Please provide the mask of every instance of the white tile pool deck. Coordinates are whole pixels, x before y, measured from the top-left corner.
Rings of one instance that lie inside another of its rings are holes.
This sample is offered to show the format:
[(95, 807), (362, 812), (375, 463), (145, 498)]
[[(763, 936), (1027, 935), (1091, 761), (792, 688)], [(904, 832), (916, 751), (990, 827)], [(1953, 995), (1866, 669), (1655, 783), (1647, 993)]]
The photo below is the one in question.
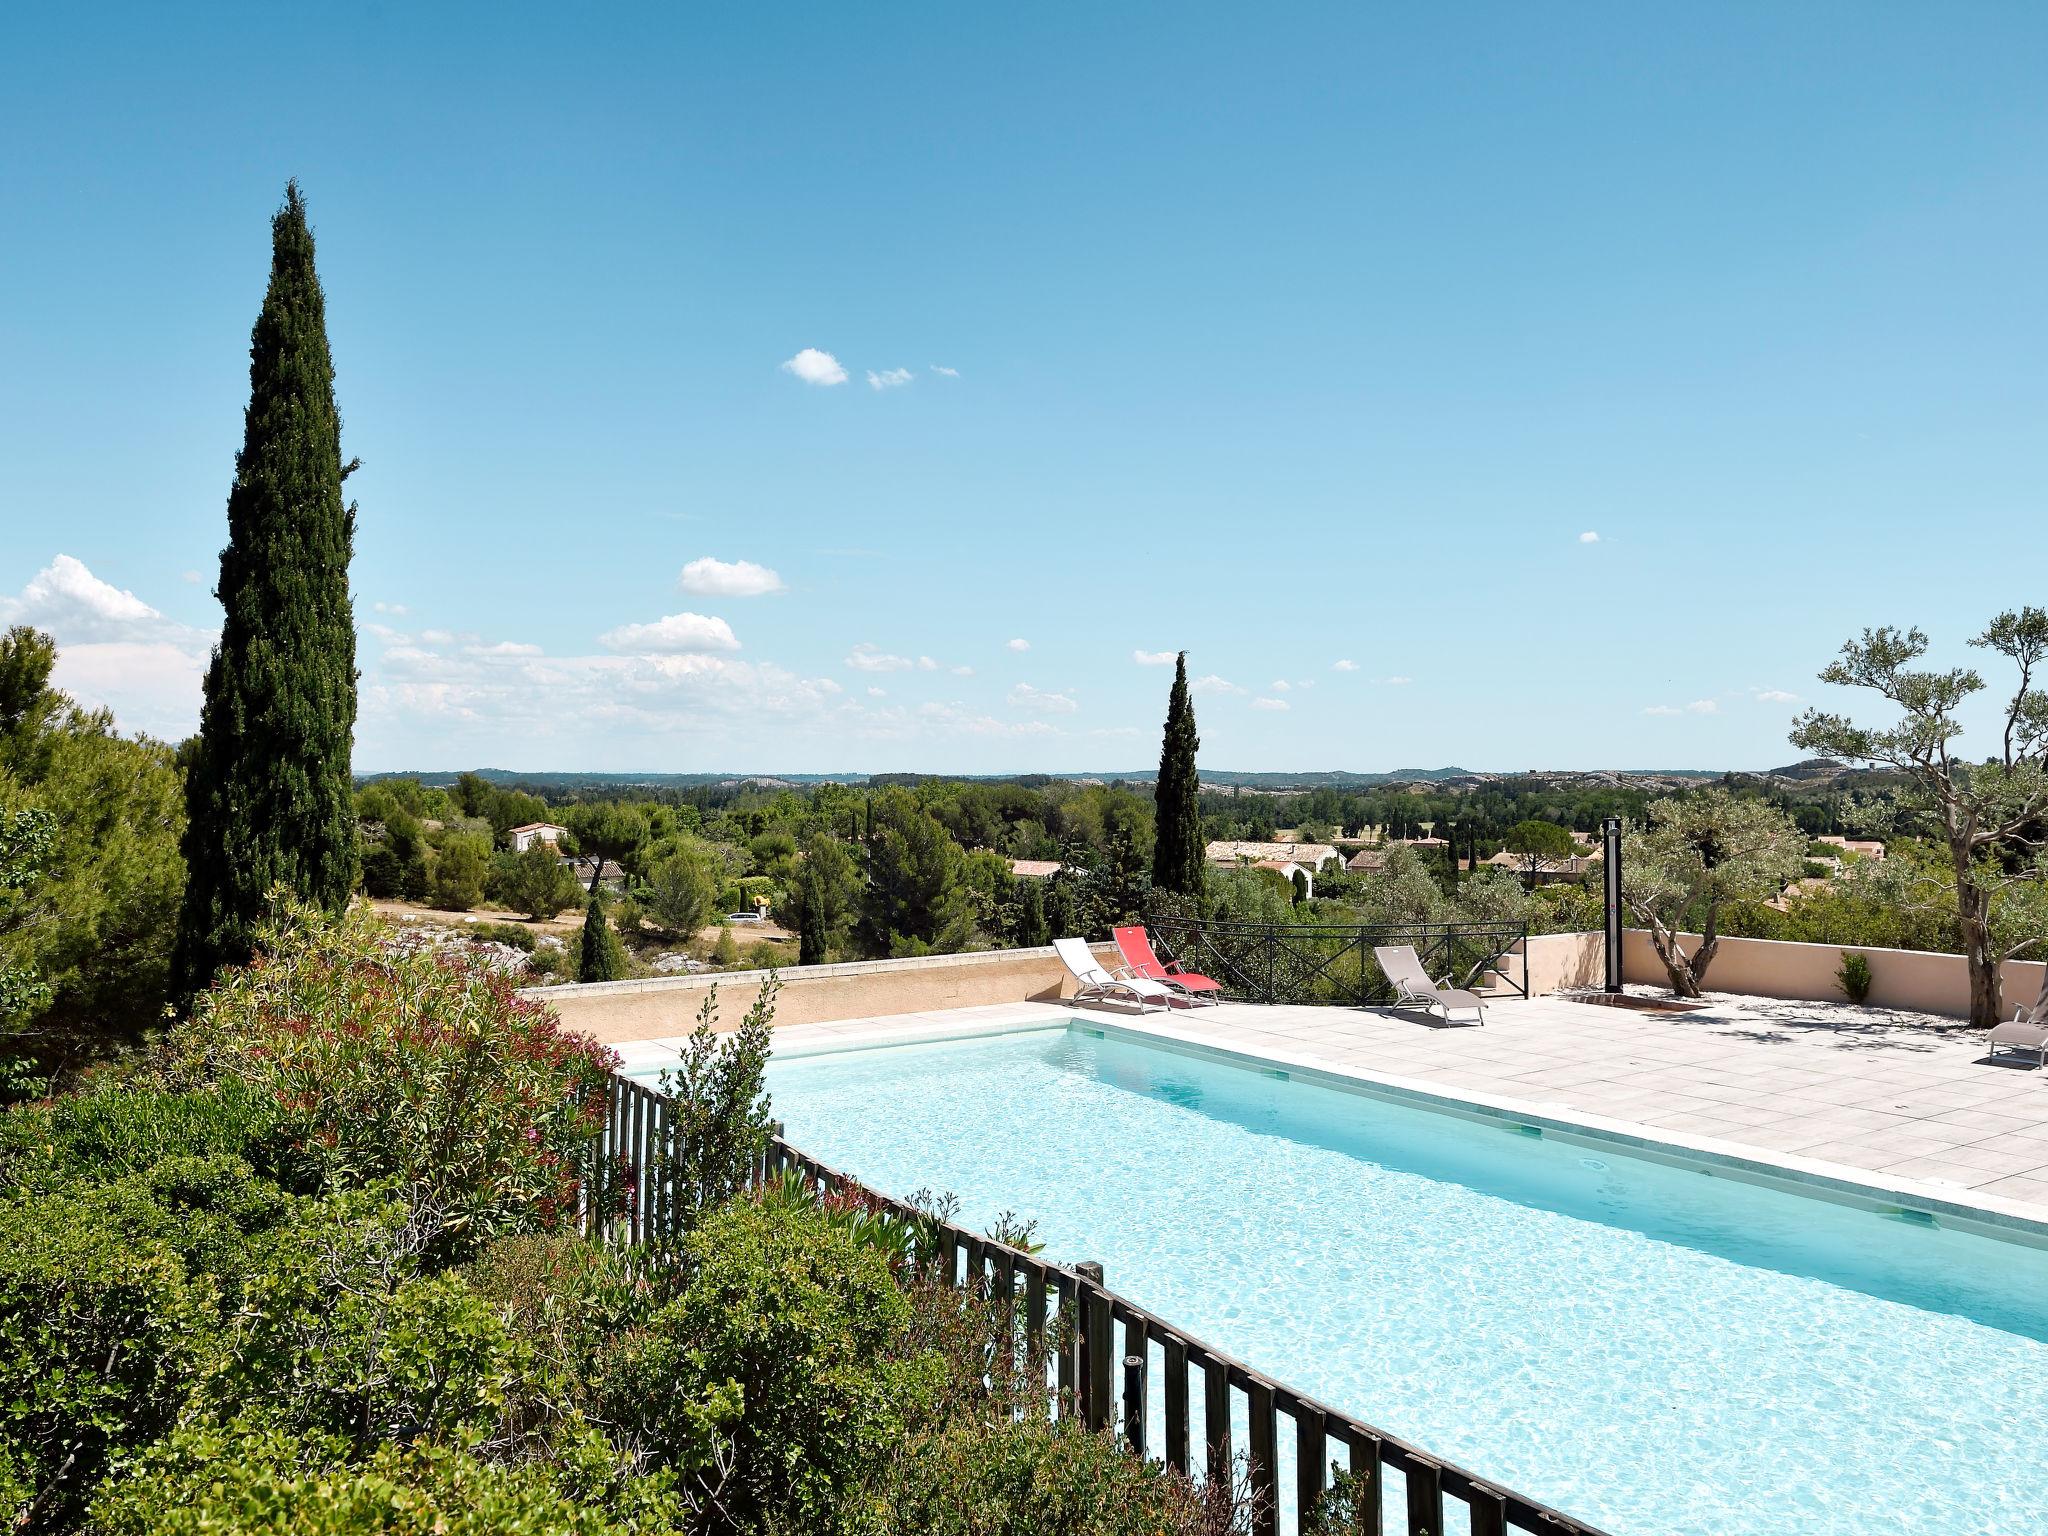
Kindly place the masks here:
[[(1118, 1007), (1027, 1003), (795, 1026), (778, 1031), (777, 1050), (790, 1053), (942, 1038), (1077, 1021), (1414, 1090), (1686, 1149), (1739, 1155), (1799, 1177), (1848, 1175), (1857, 1184), (2033, 1223), (2048, 1223), (2048, 1073), (2032, 1070), (2032, 1058), (1989, 1060), (1981, 1034), (1878, 1010), (1721, 996), (1692, 1013), (1641, 1013), (1547, 997), (1491, 1003), (1486, 1027), (1447, 1027), (1409, 1011), (1235, 1004), (1140, 1014)], [(629, 1071), (673, 1060), (676, 1041), (645, 1041), (619, 1047)]]

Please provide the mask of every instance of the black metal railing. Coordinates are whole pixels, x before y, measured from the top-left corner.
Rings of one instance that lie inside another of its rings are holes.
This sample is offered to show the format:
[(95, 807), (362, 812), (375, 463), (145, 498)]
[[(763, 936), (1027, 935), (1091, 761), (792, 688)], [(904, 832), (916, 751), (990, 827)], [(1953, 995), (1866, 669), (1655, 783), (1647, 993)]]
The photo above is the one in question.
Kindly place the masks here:
[[(869, 1189), (773, 1135), (752, 1171), (756, 1181), (792, 1172), (819, 1192), (857, 1191), (874, 1206), (912, 1224), (936, 1251), (918, 1254), (949, 1282), (987, 1301), (1016, 1345), (1012, 1366), (1043, 1371), (1042, 1409), (1049, 1417), (1078, 1416), (1092, 1429), (1114, 1432), (1130, 1454), (1157, 1459), (1190, 1476), (1246, 1477), (1253, 1492), (1254, 1536), (1298, 1529), (1301, 1514), (1316, 1508), (1342, 1471), (1362, 1530), (1442, 1536), (1448, 1508), (1469, 1536), (1504, 1536), (1511, 1531), (1558, 1536), (1603, 1536), (1599, 1529), (1475, 1475), (1385, 1431), (1301, 1393), (1167, 1322), (1110, 1289), (1097, 1266), (1060, 1266)], [(687, 1204), (664, 1174), (672, 1165), (675, 1120), (669, 1099), (645, 1085), (614, 1076), (603, 1129), (593, 1145), (593, 1177), (584, 1226), (592, 1240), (635, 1251), (649, 1264), (673, 1262)]]
[(1160, 955), (1219, 982), (1230, 999), (1258, 1003), (1382, 1006), (1394, 1000), (1395, 992), (1372, 954), (1375, 947), (1412, 946), (1432, 979), (1448, 986), (1527, 997), (1527, 924), (1300, 925), (1219, 923), (1195, 919), (1163, 917), (1152, 919), (1147, 928)]

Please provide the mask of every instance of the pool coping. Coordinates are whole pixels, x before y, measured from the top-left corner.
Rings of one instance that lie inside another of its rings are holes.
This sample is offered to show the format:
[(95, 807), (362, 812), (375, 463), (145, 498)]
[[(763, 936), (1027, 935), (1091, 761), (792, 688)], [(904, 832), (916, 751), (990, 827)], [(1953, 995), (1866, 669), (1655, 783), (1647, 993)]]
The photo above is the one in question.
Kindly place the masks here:
[[(1450, 1114), (1515, 1133), (1552, 1136), (1775, 1189), (1910, 1219), (1930, 1218), (1947, 1228), (2031, 1247), (2048, 1248), (2048, 1208), (1921, 1181), (1891, 1178), (1879, 1171), (1770, 1151), (1744, 1143), (1683, 1133), (1569, 1109), (1561, 1105), (1488, 1094), (1332, 1062), (1310, 1049), (1229, 1046), (1176, 1027), (1179, 1015), (1112, 1013), (1064, 1004), (1022, 1003), (825, 1024), (792, 1025), (777, 1031), (776, 1056), (788, 1060), (858, 1051), (1069, 1029), (1122, 1038), (1255, 1070), (1275, 1071), (1327, 1087)], [(621, 1070), (631, 1073), (673, 1060), (686, 1036), (633, 1043)]]

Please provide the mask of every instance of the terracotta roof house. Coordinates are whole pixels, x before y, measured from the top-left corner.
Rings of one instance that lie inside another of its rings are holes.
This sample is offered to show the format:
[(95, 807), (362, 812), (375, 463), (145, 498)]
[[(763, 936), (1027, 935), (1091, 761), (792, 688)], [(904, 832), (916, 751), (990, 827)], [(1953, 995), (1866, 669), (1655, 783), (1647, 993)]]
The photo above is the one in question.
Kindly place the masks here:
[(511, 828), (508, 833), (513, 851), (523, 853), (538, 840), (554, 846), (567, 832), (566, 828), (555, 824), (543, 823), (533, 823)]
[(1885, 858), (1886, 846), (1883, 841), (1868, 839), (1854, 839), (1837, 835), (1823, 835), (1814, 840), (1842, 849), (1845, 852), (1880, 862)]
[(1320, 872), (1327, 863), (1342, 863), (1342, 856), (1334, 846), (1320, 843), (1295, 843), (1218, 840), (1206, 844), (1205, 855), (1207, 862), (1220, 865), (1255, 864), (1273, 860), (1298, 863), (1314, 872)]
[(1022, 859), (1013, 858), (1008, 861), (1012, 877), (1040, 879), (1048, 878), (1057, 873), (1064, 867), (1059, 860)]

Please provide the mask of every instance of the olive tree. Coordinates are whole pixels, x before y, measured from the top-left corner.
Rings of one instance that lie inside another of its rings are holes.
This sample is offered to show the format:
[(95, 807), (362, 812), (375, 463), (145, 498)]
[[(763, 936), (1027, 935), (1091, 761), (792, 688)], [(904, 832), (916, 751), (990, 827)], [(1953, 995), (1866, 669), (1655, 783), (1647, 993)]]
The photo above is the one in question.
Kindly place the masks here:
[(1809, 709), (1797, 718), (1790, 740), (1800, 750), (1893, 769), (1909, 781), (1913, 809), (1946, 850), (1960, 944), (1970, 973), (1969, 1017), (1979, 1028), (1995, 1025), (2002, 1014), (2002, 962), (2043, 942), (2041, 928), (2000, 924), (1994, 910), (2026, 908), (2027, 885), (2044, 880), (2041, 821), (2048, 813), (2048, 692), (2036, 685), (2035, 673), (2048, 657), (2048, 611), (2029, 606), (1999, 614), (1970, 644), (2005, 657), (2014, 666), (2014, 683), (1997, 719), (2000, 735), (1997, 752), (1974, 761), (1953, 749), (1963, 730), (1957, 712), (1987, 685), (1974, 668), (1924, 669), (1915, 666), (1930, 644), (1923, 631), (1879, 627), (1850, 642), (1819, 676), (1828, 684), (1869, 689), (1900, 711), (1895, 723), (1881, 728), (1858, 725), (1842, 715)]
[(1718, 787), (1650, 803), (1647, 826), (1632, 836), (1623, 866), (1623, 902), (1646, 928), (1675, 995), (1696, 998), (1718, 946), (1721, 909), (1731, 901), (1772, 899), (1799, 874), (1806, 840), (1789, 816), (1763, 801), (1739, 798)]

